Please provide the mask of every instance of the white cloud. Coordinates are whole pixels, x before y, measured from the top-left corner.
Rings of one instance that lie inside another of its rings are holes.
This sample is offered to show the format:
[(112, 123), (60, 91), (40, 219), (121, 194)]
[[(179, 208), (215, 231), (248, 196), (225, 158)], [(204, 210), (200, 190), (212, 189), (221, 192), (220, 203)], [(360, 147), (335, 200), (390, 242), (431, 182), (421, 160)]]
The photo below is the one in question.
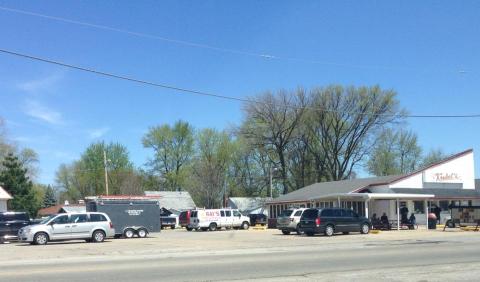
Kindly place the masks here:
[(55, 73), (45, 77), (34, 79), (17, 84), (17, 87), (21, 90), (30, 93), (35, 94), (40, 92), (51, 91), (52, 91), (63, 77), (65, 75), (57, 73)]
[(94, 139), (100, 138), (101, 137), (105, 135), (110, 129), (111, 128), (105, 127), (101, 128), (100, 128), (89, 130), (88, 132), (89, 138)]
[(53, 110), (44, 105), (43, 105), (36, 101), (30, 100), (28, 100), (26, 104), (25, 113), (30, 116), (39, 120), (55, 125), (59, 125), (64, 123), (63, 118), (61, 113)]

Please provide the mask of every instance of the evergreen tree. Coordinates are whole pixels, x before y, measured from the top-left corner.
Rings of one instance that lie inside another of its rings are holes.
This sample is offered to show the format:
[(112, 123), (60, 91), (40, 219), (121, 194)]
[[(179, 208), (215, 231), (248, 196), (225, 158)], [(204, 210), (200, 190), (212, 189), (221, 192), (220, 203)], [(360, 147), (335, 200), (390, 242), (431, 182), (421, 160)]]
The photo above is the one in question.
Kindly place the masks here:
[(55, 191), (53, 189), (49, 184), (47, 188), (46, 188), (42, 207), (45, 208), (50, 207), (55, 205), (56, 203)]
[(37, 215), (38, 205), (35, 199), (35, 195), (32, 182), (27, 175), (27, 169), (24, 168), (18, 158), (11, 153), (9, 153), (5, 158), (2, 164), (4, 169), (0, 173), (0, 183), (5, 189), (8, 192), (13, 196), (13, 199), (9, 201), (9, 208), (18, 211), (26, 211), (33, 217)]

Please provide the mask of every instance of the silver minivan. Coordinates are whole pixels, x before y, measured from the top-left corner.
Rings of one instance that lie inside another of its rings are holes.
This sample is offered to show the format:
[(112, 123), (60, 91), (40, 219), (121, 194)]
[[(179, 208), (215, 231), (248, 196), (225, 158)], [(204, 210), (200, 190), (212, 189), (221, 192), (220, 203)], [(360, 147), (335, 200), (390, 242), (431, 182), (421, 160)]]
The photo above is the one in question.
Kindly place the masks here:
[(296, 232), (297, 234), (301, 234), (301, 232), (299, 228), (300, 219), (302, 214), (304, 210), (307, 210), (304, 208), (291, 208), (289, 209), (283, 210), (280, 214), (277, 219), (277, 229), (281, 230), (284, 235), (288, 235), (292, 232)]
[(67, 213), (50, 216), (38, 224), (28, 226), (20, 229), (18, 233), (19, 241), (26, 242), (37, 245), (44, 245), (51, 241), (56, 241), (77, 240), (82, 239), (88, 242), (103, 242), (106, 238), (115, 236), (115, 231), (112, 223), (107, 214), (95, 212), (84, 212), (82, 213)]

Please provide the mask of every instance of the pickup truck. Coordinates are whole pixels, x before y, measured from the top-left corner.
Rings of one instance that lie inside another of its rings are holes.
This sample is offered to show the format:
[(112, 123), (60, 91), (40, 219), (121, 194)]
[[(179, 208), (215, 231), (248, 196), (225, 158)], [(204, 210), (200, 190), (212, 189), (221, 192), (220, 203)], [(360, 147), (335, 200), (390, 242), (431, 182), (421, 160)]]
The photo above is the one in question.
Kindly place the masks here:
[(32, 221), (26, 212), (0, 212), (0, 243), (11, 240), (16, 240), (18, 236), (18, 232), (21, 228), (31, 224), (35, 224), (37, 222)]
[(174, 230), (177, 224), (177, 216), (176, 216), (165, 208), (163, 208), (161, 209), (160, 218), (161, 228), (165, 228), (169, 227)]

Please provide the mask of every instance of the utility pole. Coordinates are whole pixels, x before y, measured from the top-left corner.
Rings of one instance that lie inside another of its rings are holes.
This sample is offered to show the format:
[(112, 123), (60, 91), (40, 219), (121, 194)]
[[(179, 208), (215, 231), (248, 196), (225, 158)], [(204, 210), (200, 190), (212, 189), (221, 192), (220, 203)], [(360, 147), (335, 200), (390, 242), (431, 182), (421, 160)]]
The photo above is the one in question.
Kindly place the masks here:
[(106, 193), (107, 197), (109, 195), (108, 180), (107, 162), (106, 156), (106, 152), (107, 151), (103, 150), (104, 163), (105, 177), (105, 183)]

